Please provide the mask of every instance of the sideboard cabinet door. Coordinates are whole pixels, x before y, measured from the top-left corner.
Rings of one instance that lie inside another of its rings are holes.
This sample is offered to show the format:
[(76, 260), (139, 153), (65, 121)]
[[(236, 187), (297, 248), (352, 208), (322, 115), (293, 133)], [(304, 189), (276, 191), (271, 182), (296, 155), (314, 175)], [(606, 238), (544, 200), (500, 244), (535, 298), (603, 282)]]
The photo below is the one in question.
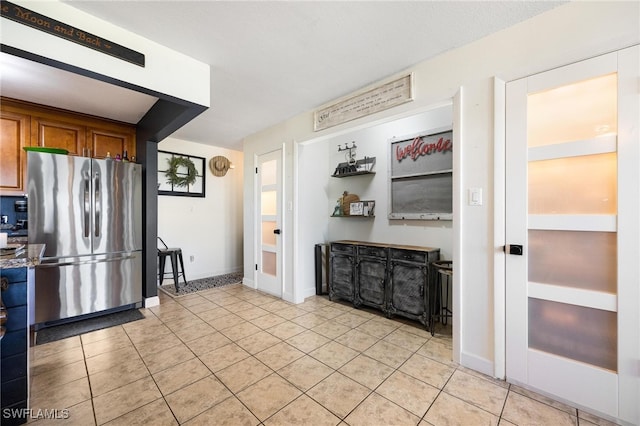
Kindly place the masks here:
[(439, 259), (439, 250), (435, 249), (430, 251), (418, 251), (390, 248), (390, 293), (388, 310), (391, 315), (396, 314), (418, 320), (425, 326), (429, 325), (428, 299), (430, 263)]
[(398, 314), (404, 316), (408, 316), (420, 320), (424, 325), (426, 320), (426, 310), (427, 302), (426, 298), (427, 274), (427, 270), (425, 265), (414, 264), (391, 260), (391, 279), (390, 304), (389, 309), (391, 314)]
[(384, 311), (386, 307), (387, 267), (388, 262), (387, 249), (381, 247), (359, 246), (357, 248), (358, 259), (357, 262), (357, 276), (356, 295), (354, 303), (357, 307), (362, 304), (380, 309)]
[(346, 244), (331, 243), (330, 248), (330, 286), (329, 293), (330, 301), (339, 298), (353, 302), (355, 290), (355, 246)]

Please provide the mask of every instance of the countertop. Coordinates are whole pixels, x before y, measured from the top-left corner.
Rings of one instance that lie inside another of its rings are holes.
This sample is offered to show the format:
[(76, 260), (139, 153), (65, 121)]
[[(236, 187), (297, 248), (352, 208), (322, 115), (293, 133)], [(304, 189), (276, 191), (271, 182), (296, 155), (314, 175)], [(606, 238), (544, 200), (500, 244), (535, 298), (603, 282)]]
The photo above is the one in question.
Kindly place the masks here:
[(419, 246), (408, 245), (400, 244), (391, 244), (372, 242), (359, 241), (347, 240), (337, 240), (330, 243), (337, 243), (355, 245), (367, 246), (380, 247), (384, 248), (386, 247), (418, 251), (428, 252), (436, 250), (440, 250), (439, 248)]
[(18, 255), (12, 254), (4, 255), (0, 256), (0, 269), (6, 269), (26, 267), (33, 267), (39, 264), (44, 252), (45, 246), (44, 244), (25, 244), (24, 251), (20, 251)]

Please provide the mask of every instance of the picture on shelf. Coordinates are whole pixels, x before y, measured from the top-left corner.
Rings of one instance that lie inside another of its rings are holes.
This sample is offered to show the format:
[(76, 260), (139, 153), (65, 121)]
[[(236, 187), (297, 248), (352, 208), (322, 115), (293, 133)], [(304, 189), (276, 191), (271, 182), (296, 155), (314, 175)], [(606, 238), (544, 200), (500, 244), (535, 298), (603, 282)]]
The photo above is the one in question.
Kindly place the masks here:
[(374, 216), (375, 201), (361, 201), (355, 202), (350, 203), (350, 210), (349, 215), (354, 216)]
[(375, 214), (374, 209), (375, 211), (375, 201), (364, 201), (363, 204), (363, 215), (366, 216), (374, 216)]
[(350, 203), (350, 212), (349, 214), (353, 216), (362, 216), (363, 214), (363, 202), (357, 202), (353, 203)]

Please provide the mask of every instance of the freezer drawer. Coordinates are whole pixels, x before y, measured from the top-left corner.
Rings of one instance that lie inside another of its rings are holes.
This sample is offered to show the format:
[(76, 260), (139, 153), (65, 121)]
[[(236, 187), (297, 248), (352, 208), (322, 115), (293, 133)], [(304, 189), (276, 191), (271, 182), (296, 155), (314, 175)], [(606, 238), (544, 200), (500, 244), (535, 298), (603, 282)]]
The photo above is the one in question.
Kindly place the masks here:
[(34, 293), (35, 317), (34, 324), (76, 317), (136, 303), (142, 302), (142, 258), (140, 250), (135, 252), (56, 259), (46, 259), (35, 268), (35, 289)]

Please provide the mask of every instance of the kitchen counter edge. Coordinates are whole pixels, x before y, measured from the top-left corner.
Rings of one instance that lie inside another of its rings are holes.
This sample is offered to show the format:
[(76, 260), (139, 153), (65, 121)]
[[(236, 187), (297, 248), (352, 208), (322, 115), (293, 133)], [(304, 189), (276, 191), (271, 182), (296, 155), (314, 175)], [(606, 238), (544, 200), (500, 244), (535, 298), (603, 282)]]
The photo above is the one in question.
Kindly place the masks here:
[(0, 256), (0, 270), (18, 268), (26, 267), (28, 268), (37, 266), (40, 262), (45, 250), (45, 244), (26, 244), (23, 252), (17, 256), (12, 254)]

